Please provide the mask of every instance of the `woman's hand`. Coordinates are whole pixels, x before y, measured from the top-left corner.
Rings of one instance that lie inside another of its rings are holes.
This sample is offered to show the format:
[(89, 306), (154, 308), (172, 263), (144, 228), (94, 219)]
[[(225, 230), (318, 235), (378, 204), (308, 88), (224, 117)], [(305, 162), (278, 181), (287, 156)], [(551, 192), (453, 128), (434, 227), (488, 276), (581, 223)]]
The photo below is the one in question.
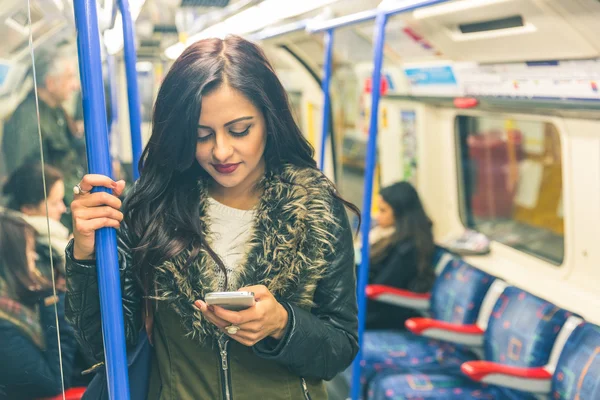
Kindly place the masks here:
[[(285, 308), (279, 303), (265, 286), (261, 285), (240, 288), (239, 291), (245, 291), (254, 292), (256, 302), (254, 306), (238, 312), (230, 311), (218, 306), (207, 306), (204, 302), (199, 300), (194, 303), (198, 307), (206, 318), (208, 320), (233, 339), (242, 344), (249, 347), (254, 345), (265, 338), (270, 337), (278, 340), (282, 338), (287, 326), (288, 314)], [(229, 334), (225, 328), (231, 325), (239, 326), (239, 330), (234, 334)]]
[[(79, 187), (85, 192), (75, 196), (74, 200), (71, 204), (74, 230), (73, 234), (74, 238), (73, 257), (78, 260), (86, 260), (94, 258), (95, 231), (101, 228), (108, 227), (119, 228), (120, 224), (123, 219), (123, 215), (120, 210), (121, 202), (118, 197), (122, 193), (125, 188), (125, 181), (120, 181), (116, 182), (107, 176), (95, 174), (88, 174), (83, 177)], [(95, 187), (105, 187), (113, 190), (113, 195), (105, 192), (88, 193)]]

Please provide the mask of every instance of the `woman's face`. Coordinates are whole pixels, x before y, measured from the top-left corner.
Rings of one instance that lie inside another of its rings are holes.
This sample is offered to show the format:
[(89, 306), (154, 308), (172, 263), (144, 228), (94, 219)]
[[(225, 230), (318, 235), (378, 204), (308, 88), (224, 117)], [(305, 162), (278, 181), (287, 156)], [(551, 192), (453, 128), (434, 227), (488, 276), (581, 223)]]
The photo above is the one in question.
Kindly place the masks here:
[(51, 188), (47, 194), (48, 212), (46, 215), (46, 206), (44, 200), (35, 206), (24, 206), (21, 211), (25, 214), (32, 216), (48, 216), (51, 220), (60, 221), (61, 217), (67, 210), (63, 200), (65, 194), (63, 181), (59, 179)]
[(377, 223), (380, 227), (385, 228), (391, 227), (395, 224), (395, 220), (393, 210), (389, 204), (380, 196), (378, 196), (378, 207), (379, 211), (376, 217)]
[(243, 95), (238, 91), (225, 84), (202, 98), (202, 108), (198, 128), (198, 138), (196, 150), (196, 159), (202, 167), (214, 180), (216, 184), (225, 189), (242, 188), (250, 188), (261, 178), (265, 170), (265, 164), (263, 156), (266, 143), (266, 124), (262, 112), (258, 109)]

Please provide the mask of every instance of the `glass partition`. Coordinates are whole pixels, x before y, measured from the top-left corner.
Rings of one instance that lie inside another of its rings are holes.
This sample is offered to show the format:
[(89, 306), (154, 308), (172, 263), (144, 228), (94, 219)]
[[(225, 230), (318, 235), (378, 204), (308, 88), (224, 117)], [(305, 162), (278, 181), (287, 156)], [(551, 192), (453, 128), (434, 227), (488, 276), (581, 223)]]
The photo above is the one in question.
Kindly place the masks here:
[(79, 80), (71, 24), (59, 14), (50, 16), (39, 0), (28, 2), (3, 0), (0, 9), (0, 37), (4, 38), (0, 50), (0, 124), (1, 154), (0, 179), (2, 191), (2, 209), (0, 213), (0, 357), (0, 398), (38, 399), (57, 395), (72, 386), (85, 385), (89, 379), (81, 376), (81, 372), (89, 367), (77, 345), (73, 331), (65, 319), (65, 294), (66, 290), (65, 249), (70, 238), (72, 226), (69, 205), (73, 197), (72, 187), (84, 176), (86, 163), (82, 121), (76, 114)]

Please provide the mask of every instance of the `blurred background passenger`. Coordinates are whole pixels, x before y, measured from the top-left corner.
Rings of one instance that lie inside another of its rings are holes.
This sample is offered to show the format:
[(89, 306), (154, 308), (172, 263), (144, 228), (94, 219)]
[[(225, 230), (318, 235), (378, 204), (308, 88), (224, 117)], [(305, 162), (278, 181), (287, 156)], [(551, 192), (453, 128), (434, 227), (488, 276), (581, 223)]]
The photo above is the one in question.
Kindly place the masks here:
[(36, 268), (35, 261), (37, 257), (35, 248), (36, 230), (14, 213), (7, 211), (0, 214), (0, 400), (17, 399), (25, 400), (58, 395), (62, 390), (59, 352), (62, 356), (62, 366), (65, 388), (70, 386), (76, 343), (73, 330), (64, 319), (64, 293), (59, 291), (54, 297), (51, 282), (44, 278), (40, 271)]
[[(79, 83), (76, 61), (69, 52), (70, 47), (62, 46), (51, 50), (44, 49), (36, 52), (35, 71), (38, 89), (37, 94), (39, 109), (39, 128), (37, 119), (36, 94), (33, 89), (5, 123), (2, 141), (2, 151), (8, 176), (25, 163), (40, 162), (39, 132), (41, 132), (45, 164), (53, 166), (60, 170), (68, 187), (73, 187), (86, 170), (85, 144), (81, 130), (63, 107), (79, 89)], [(69, 190), (65, 195), (66, 205), (71, 203), (73, 196)], [(62, 223), (70, 227), (70, 216), (65, 216)]]
[[(50, 252), (52, 248), (53, 264), (60, 284), (64, 284), (65, 266), (64, 252), (70, 236), (69, 229), (60, 222), (61, 218), (66, 211), (66, 207), (63, 200), (65, 191), (64, 186), (63, 176), (59, 170), (50, 166), (43, 166), (39, 163), (27, 163), (14, 171), (3, 188), (3, 193), (7, 200), (7, 207), (22, 214), (21, 217), (37, 231), (36, 249), (38, 257), (37, 266), (46, 279), (51, 280), (51, 267)], [(45, 174), (45, 179), (48, 199), (47, 208), (44, 199), (43, 174)], [(51, 238), (48, 234), (48, 224)]]
[[(426, 213), (417, 192), (409, 182), (399, 182), (382, 189), (377, 199), (379, 211), (376, 217), (377, 224), (369, 234), (370, 252), (369, 284), (380, 284), (421, 293), (428, 292), (432, 287), (435, 277), (432, 260), (436, 248), (432, 232), (432, 222)], [(419, 315), (413, 310), (370, 300), (367, 304), (367, 329), (403, 329), (405, 320)]]

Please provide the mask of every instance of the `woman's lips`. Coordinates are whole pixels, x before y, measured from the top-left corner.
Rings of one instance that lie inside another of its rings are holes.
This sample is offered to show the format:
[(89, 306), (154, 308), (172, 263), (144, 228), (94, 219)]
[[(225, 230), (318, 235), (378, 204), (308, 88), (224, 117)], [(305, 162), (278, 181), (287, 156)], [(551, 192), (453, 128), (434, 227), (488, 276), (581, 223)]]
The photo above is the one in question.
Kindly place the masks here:
[(234, 164), (213, 164), (213, 166), (217, 172), (221, 173), (222, 174), (230, 174), (234, 172), (238, 167), (241, 163), (238, 163)]

